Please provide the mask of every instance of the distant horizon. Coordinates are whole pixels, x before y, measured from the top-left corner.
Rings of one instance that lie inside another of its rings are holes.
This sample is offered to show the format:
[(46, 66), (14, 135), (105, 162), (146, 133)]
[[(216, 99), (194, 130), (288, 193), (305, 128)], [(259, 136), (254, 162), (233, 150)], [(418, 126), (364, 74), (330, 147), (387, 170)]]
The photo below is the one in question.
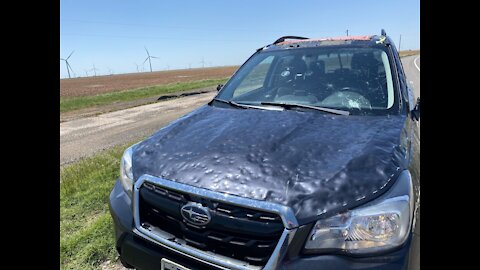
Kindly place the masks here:
[[(220, 66), (204, 67), (181, 68), (177, 69), (161, 70), (153, 70), (152, 72), (148, 71), (144, 71), (138, 72), (136, 71), (123, 73), (105, 74), (98, 75), (96, 76), (92, 75), (87, 77), (88, 76), (81, 76), (73, 77), (71, 78), (70, 79), (84, 78), (97, 77), (103, 77), (119, 75), (138, 74), (147, 73), (166, 72), (184, 70), (203, 69), (219, 68), (240, 66), (242, 64), (237, 64), (239, 65), (224, 65)], [(60, 80), (69, 80), (68, 76), (67, 78), (60, 78)]]
[[(77, 1), (60, 0), (60, 48), (59, 57), (64, 58), (74, 51), (69, 61), (74, 77), (93, 77), (93, 65), (98, 75), (137, 73), (137, 69), (149, 72), (149, 65), (144, 47), (148, 48), (150, 55), (158, 58), (151, 59), (153, 71), (177, 70), (193, 68), (240, 65), (258, 48), (272, 42), (279, 37), (287, 35), (296, 35), (316, 38), (336, 36), (355, 35), (376, 35), (383, 28), (398, 47), (401, 35), (401, 50), (420, 50), (420, 0), (408, 0), (400, 2), (374, 0), (333, 2), (321, 0), (304, 0), (301, 4), (280, 0), (268, 0), (260, 2), (249, 0), (235, 2), (216, 0), (205, 2), (186, 0), (171, 2), (146, 1), (136, 2), (122, 2), (111, 0), (95, 1), (91, 0)], [(60, 78), (68, 78), (65, 62), (59, 61)]]
[[(242, 64), (237, 64), (239, 65), (224, 65), (220, 66), (204, 67), (181, 68), (176, 69), (162, 70), (153, 70), (152, 72), (148, 71), (137, 72), (137, 71), (132, 72), (120, 73), (109, 74), (105, 74), (94, 76), (95, 75), (87, 76), (80, 76), (69, 78), (60, 78), (60, 80), (64, 80), (81, 78), (102, 77), (119, 75), (138, 74), (146, 73), (165, 72), (174, 71), (194, 69), (208, 69), (213, 68), (232, 67), (239, 66)], [(420, 51), (420, 49), (410, 49), (406, 50), (401, 50), (402, 52), (405, 51)]]

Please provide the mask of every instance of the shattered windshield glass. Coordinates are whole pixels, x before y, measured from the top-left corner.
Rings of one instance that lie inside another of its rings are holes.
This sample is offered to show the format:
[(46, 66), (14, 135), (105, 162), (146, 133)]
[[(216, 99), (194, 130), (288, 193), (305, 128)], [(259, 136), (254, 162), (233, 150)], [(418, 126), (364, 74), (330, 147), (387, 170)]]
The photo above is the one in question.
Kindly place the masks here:
[(394, 85), (388, 55), (384, 49), (369, 47), (316, 47), (308, 48), (266, 51), (255, 54), (235, 75), (224, 87), (216, 98), (241, 104), (250, 104), (259, 105), (266, 103), (298, 104), (350, 111), (354, 114), (365, 112), (381, 114), (391, 110), (395, 103)]

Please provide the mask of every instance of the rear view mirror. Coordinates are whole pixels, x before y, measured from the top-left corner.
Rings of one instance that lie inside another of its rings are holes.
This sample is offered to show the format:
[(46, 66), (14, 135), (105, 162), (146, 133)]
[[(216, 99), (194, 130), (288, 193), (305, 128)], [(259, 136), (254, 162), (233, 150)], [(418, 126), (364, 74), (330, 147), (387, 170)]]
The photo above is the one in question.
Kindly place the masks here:
[(216, 91), (220, 91), (222, 89), (223, 85), (224, 84), (219, 84), (216, 89), (218, 90)]
[(417, 98), (417, 100), (416, 104), (414, 108), (411, 112), (412, 116), (412, 120), (413, 119), (417, 121), (419, 121), (420, 117), (420, 98)]

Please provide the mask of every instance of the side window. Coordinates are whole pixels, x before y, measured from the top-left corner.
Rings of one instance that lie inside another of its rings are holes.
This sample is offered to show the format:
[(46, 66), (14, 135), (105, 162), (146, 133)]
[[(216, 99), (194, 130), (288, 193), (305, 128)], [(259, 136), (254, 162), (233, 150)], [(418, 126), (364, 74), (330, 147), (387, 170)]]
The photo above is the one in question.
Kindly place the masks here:
[(339, 62), (341, 61), (342, 67), (344, 68), (351, 69), (351, 62), (352, 54), (350, 53), (340, 53), (340, 57)]
[(244, 79), (240, 84), (237, 89), (234, 93), (233, 97), (236, 97), (260, 88), (264, 86), (265, 79), (268, 71), (275, 56), (269, 56), (261, 62), (254, 68), (252, 70)]
[(328, 73), (332, 73), (336, 70), (340, 68), (340, 65), (337, 53), (333, 53), (331, 54), (323, 54), (318, 57), (318, 60), (324, 61), (325, 65), (325, 72)]
[[(384, 61), (383, 58), (385, 56), (384, 52), (378, 51), (374, 51), (373, 55), (374, 55), (375, 60), (379, 63), (380, 63)], [(378, 65), (377, 75), (385, 76), (386, 71), (385, 70), (385, 64), (383, 65)], [(385, 59), (388, 60), (388, 59), (389, 58)]]
[[(404, 102), (409, 102), (409, 99), (407, 91), (406, 78), (404, 73), (402, 64), (399, 56), (398, 53), (395, 53), (395, 58), (396, 62), (397, 70), (399, 74), (400, 87)], [(392, 50), (393, 52), (393, 47)]]
[(351, 65), (352, 55), (351, 53), (347, 53), (342, 52), (338, 53), (324, 54), (319, 56), (318, 59), (319, 60), (323, 61), (325, 64), (325, 72), (328, 73), (332, 73), (340, 69), (351, 69)]

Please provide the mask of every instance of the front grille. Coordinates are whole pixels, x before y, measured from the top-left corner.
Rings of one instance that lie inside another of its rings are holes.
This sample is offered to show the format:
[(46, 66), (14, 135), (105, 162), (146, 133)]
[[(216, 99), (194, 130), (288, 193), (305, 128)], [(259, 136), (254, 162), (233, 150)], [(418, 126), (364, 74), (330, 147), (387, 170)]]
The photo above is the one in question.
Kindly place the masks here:
[[(284, 229), (281, 218), (276, 214), (255, 210), (201, 197), (197, 197), (191, 194), (175, 191), (146, 182), (139, 189), (139, 208), (140, 224), (146, 228), (153, 226), (173, 235), (178, 239), (183, 239), (187, 244), (196, 248), (247, 262), (253, 265), (262, 266), (267, 262), (275, 247)], [(195, 202), (209, 208), (211, 219), (210, 223), (205, 226), (197, 226), (184, 221), (179, 209), (189, 202)]]

